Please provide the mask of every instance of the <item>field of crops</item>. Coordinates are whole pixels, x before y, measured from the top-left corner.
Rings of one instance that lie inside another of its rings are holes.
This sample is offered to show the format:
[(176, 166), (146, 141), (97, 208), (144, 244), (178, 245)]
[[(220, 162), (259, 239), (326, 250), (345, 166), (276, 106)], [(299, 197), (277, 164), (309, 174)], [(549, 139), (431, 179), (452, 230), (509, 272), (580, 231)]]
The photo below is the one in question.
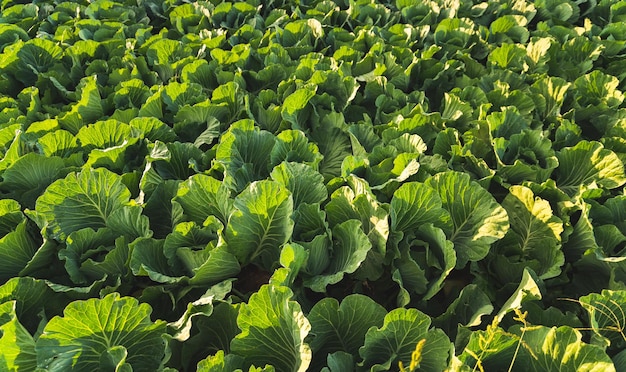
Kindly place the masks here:
[(0, 371), (281, 371), (546, 371), (626, 371), (626, 87), (626, 2), (618, 0), (392, 0), (253, 0), (245, 2), (167, 0), (0, 1)]

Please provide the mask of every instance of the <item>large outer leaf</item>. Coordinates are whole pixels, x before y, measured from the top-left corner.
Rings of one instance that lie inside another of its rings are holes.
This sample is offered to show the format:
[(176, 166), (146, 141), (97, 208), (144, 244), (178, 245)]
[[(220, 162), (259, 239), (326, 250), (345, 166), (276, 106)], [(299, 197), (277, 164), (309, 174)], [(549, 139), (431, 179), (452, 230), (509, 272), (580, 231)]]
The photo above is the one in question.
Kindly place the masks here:
[(619, 291), (603, 290), (601, 294), (593, 293), (580, 298), (581, 305), (587, 310), (589, 317), (589, 322), (596, 336), (608, 340), (609, 346), (609, 350), (618, 351), (623, 350), (626, 346), (626, 342), (624, 326), (626, 323), (626, 291)]
[(55, 317), (47, 324), (36, 344), (38, 366), (49, 371), (76, 371), (99, 370), (104, 356), (111, 353), (114, 358), (122, 347), (126, 352), (125, 362), (130, 365), (133, 371), (153, 372), (159, 369), (165, 354), (165, 343), (162, 337), (167, 329), (164, 321), (158, 321), (154, 323), (150, 320), (151, 307), (146, 304), (139, 304), (136, 299), (128, 297), (120, 298), (116, 292), (101, 299), (93, 299), (73, 302), (66, 307), (63, 317)]
[(124, 235), (131, 241), (139, 237), (148, 237), (152, 235), (149, 224), (150, 224), (149, 218), (141, 213), (145, 210), (141, 207), (133, 204), (134, 205), (123, 206), (113, 211), (110, 215), (107, 225), (112, 231), (118, 235)]
[(18, 159), (6, 169), (2, 175), (3, 180), (0, 184), (0, 189), (10, 192), (7, 196), (19, 201), (24, 207), (33, 208), (36, 200), (50, 183), (63, 176), (68, 172), (61, 172), (65, 166), (63, 159), (56, 156), (42, 156), (34, 153), (30, 153), (23, 156)]
[(26, 85), (30, 85), (36, 82), (38, 74), (46, 72), (56, 64), (63, 56), (63, 51), (60, 47), (50, 40), (42, 38), (34, 38), (22, 44), (17, 53), (17, 57), (15, 66), (10, 66), (13, 68), (7, 69), (15, 74), (15, 77)]
[(8, 233), (0, 239), (0, 281), (6, 280), (18, 275), (26, 266), (35, 254), (39, 246), (35, 240), (33, 234), (28, 231), (28, 224), (26, 220), (17, 225), (14, 231)]
[(231, 343), (231, 349), (233, 353), (244, 357), (246, 366), (271, 364), (279, 371), (292, 371), (303, 372), (307, 370), (311, 360), (311, 350), (304, 340), (310, 329), (309, 321), (305, 317), (298, 303), (290, 300), (292, 293), (290, 289), (282, 286), (264, 285), (259, 291), (251, 296), (249, 302), (241, 307), (237, 322), (242, 331)]
[(34, 279), (30, 277), (14, 277), (3, 284), (0, 288), (0, 303), (16, 301), (15, 311), (20, 323), (30, 331), (34, 333), (36, 331), (41, 319), (39, 315), (42, 311), (49, 316), (61, 312), (66, 303), (64, 296), (54, 293), (52, 289), (42, 280)]
[(72, 173), (65, 177), (52, 183), (37, 201), (35, 210), (45, 218), (54, 236), (63, 239), (72, 232), (88, 227), (96, 229), (106, 226), (109, 216), (116, 210), (127, 204), (131, 195), (129, 190), (122, 182), (121, 177), (103, 168), (97, 169), (85, 169), (78, 173)]
[(397, 232), (407, 233), (417, 229), (422, 225), (429, 223), (433, 223), (438, 226), (446, 226), (450, 224), (450, 216), (447, 210), (443, 209), (441, 199), (435, 189), (422, 183), (412, 182), (404, 184), (394, 192), (391, 202), (390, 212), (391, 226), (392, 231)]
[(325, 360), (327, 355), (339, 351), (344, 351), (357, 356), (359, 347), (363, 345), (366, 333), (371, 326), (381, 326), (387, 312), (383, 307), (370, 298), (359, 294), (352, 294), (342, 300), (341, 305), (333, 298), (326, 298), (316, 303), (309, 313), (308, 318), (311, 323), (311, 332), (314, 336), (311, 341), (311, 347), (314, 353), (316, 362)]
[(57, 156), (66, 158), (73, 153), (77, 152), (80, 148), (78, 143), (76, 137), (66, 130), (58, 129), (41, 136), (38, 140), (37, 146), (42, 154), (48, 157)]
[(129, 122), (130, 126), (140, 131), (140, 132), (144, 137), (152, 142), (160, 141), (165, 142), (172, 142), (176, 140), (176, 135), (172, 128), (156, 118), (150, 117), (136, 117)]
[(293, 201), (290, 193), (279, 183), (265, 180), (254, 182), (235, 199), (234, 206), (235, 210), (231, 215), (226, 228), (225, 239), (230, 249), (243, 265), (262, 257), (266, 260), (277, 262), (281, 247), (290, 238), (294, 224), (291, 215), (293, 211)]
[(0, 304), (0, 348), (1, 352), (0, 359), (0, 370), (5, 371), (34, 371), (37, 365), (37, 360), (35, 352), (35, 343), (32, 337), (24, 327), (20, 323), (16, 315), (16, 301), (10, 301)]
[(544, 118), (559, 115), (567, 90), (571, 84), (562, 78), (549, 76), (539, 79), (532, 84), (531, 91), (537, 95), (532, 98), (538, 102), (538, 106), (537, 110)]
[[(598, 69), (577, 78), (574, 83), (576, 89), (575, 91), (577, 104), (583, 107), (588, 106), (597, 106), (602, 107), (602, 104), (611, 108), (616, 108), (624, 101), (624, 95), (618, 88), (619, 84), (619, 79), (614, 76), (609, 75)], [(570, 45), (577, 40), (589, 41), (586, 39), (580, 39), (578, 38), (566, 43)], [(598, 110), (593, 113), (598, 114), (602, 112)]]
[[(27, 151), (26, 134), (17, 128), (14, 132), (10, 132), (13, 138), (5, 145), (5, 149), (0, 149), (0, 153), (4, 157), (0, 161), (0, 171), (3, 171), (16, 161), (22, 156), (26, 155)], [(5, 132), (4, 134), (10, 134)]]
[(478, 370), (478, 365), (481, 365), (484, 371), (504, 371), (508, 369), (514, 356), (516, 347), (520, 339), (516, 335), (504, 331), (503, 329), (493, 324), (488, 326), (486, 330), (479, 330), (472, 332), (468, 343), (459, 358), (467, 366), (474, 367), (474, 370)]
[(316, 144), (310, 142), (304, 132), (295, 130), (285, 130), (276, 135), (276, 142), (271, 152), (270, 159), (272, 164), (276, 165), (284, 161), (304, 163), (313, 167), (317, 170), (319, 163), (323, 158)]
[(87, 123), (94, 122), (103, 116), (102, 98), (99, 92), (97, 81), (97, 75), (84, 77), (79, 85), (80, 91), (80, 99), (72, 107), (71, 111), (67, 111), (64, 115), (58, 118), (59, 122), (63, 128), (69, 131), (73, 134), (77, 134), (81, 127)]
[(200, 102), (205, 98), (202, 93), (202, 86), (195, 83), (185, 83), (171, 82), (164, 87), (163, 96), (163, 101), (166, 105), (166, 109), (175, 113), (182, 107), (188, 105), (190, 106)]
[(556, 171), (556, 180), (558, 187), (571, 196), (576, 194), (581, 186), (585, 187), (594, 182), (599, 186), (608, 189), (612, 189), (623, 185), (626, 181), (626, 176), (624, 172), (624, 165), (613, 151), (604, 148), (601, 143), (595, 142), (581, 141), (576, 146), (566, 148), (556, 154), (559, 160), (559, 166)]
[(426, 371), (439, 372), (445, 369), (448, 363), (449, 352), (451, 348), (450, 341), (443, 331), (436, 329), (429, 329), (431, 321), (430, 317), (415, 309), (398, 308), (385, 315), (384, 324), (381, 328), (373, 327), (369, 329), (365, 337), (365, 343), (360, 349), (360, 354), (363, 359), (362, 365), (373, 371), (386, 371), (396, 367), (401, 360), (407, 366), (411, 360), (411, 354), (415, 350), (417, 343), (425, 339), (426, 341), (421, 354), (420, 371)]
[(271, 178), (275, 181), (283, 185), (290, 191), (293, 196), (295, 209), (303, 203), (311, 204), (321, 203), (327, 199), (328, 193), (325, 185), (323, 176), (312, 167), (306, 164), (290, 162), (283, 162), (274, 168), (271, 174)]
[(127, 124), (114, 120), (107, 120), (103, 121), (99, 121), (93, 124), (82, 127), (76, 135), (77, 140), (80, 142), (83, 148), (89, 151), (95, 148), (104, 149), (116, 146), (121, 145), (127, 141), (132, 137), (132, 128)]
[(355, 370), (355, 359), (353, 355), (342, 351), (339, 351), (328, 355), (327, 359), (327, 363), (328, 367), (325, 367), (320, 371), (325, 372), (340, 372), (352, 370)]
[(311, 133), (310, 137), (317, 145), (320, 151), (323, 155), (323, 159), (319, 165), (319, 171), (325, 178), (329, 178), (341, 175), (341, 165), (345, 157), (351, 154), (351, 145), (349, 136), (339, 128), (329, 123), (323, 122), (321, 126)]
[(199, 174), (192, 176), (184, 182), (179, 185), (177, 194), (174, 200), (182, 206), (184, 211), (191, 220), (201, 224), (211, 215), (217, 216), (223, 224), (226, 224), (232, 208), (232, 200), (230, 200), (230, 192), (224, 183), (206, 175)]
[(623, 350), (616, 355), (612, 357), (612, 360), (614, 364), (616, 371), (621, 371), (626, 369), (626, 350)]
[(297, 90), (287, 97), (285, 99), (282, 107), (281, 114), (283, 119), (291, 124), (294, 129), (303, 129), (304, 125), (300, 121), (304, 121), (308, 113), (304, 110), (308, 103), (315, 95), (315, 90), (303, 88)]
[(515, 282), (519, 279), (524, 267), (528, 266), (532, 268), (540, 278), (547, 279), (559, 275), (564, 261), (564, 256), (560, 248), (563, 223), (559, 218), (553, 215), (550, 205), (547, 201), (535, 196), (531, 190), (523, 186), (512, 186), (502, 205), (507, 211), (511, 227), (503, 239), (496, 243), (493, 252), (493, 269), (502, 283)]
[(10, 199), (0, 199), (0, 235), (4, 235), (14, 230), (17, 225), (25, 220), (25, 216), (21, 209), (22, 209), (21, 205), (17, 201)]
[(579, 331), (567, 326), (549, 328), (541, 326), (527, 328), (522, 339), (523, 340), (524, 350), (515, 361), (513, 371), (526, 372), (530, 371), (537, 372), (549, 372), (553, 371), (574, 372), (582, 371), (591, 372), (614, 372), (615, 368), (611, 360), (600, 347), (582, 342), (582, 336)]
[(149, 62), (158, 73), (162, 81), (165, 82), (169, 81), (174, 73), (174, 67), (177, 61), (183, 58), (183, 56), (188, 56), (190, 52), (182, 43), (183, 42), (167, 39), (160, 39), (151, 44), (146, 52), (146, 56)]
[(441, 198), (443, 208), (449, 211), (454, 227), (449, 233), (448, 239), (452, 241), (457, 255), (457, 261), (456, 268), (463, 268), (470, 261), (478, 261), (486, 256), (492, 243), (504, 237), (509, 227), (508, 217), (505, 209), (500, 206), (490, 193), (475, 182), (471, 180), (468, 174), (450, 171), (444, 173), (440, 173), (428, 179), (425, 183), (436, 189)]

